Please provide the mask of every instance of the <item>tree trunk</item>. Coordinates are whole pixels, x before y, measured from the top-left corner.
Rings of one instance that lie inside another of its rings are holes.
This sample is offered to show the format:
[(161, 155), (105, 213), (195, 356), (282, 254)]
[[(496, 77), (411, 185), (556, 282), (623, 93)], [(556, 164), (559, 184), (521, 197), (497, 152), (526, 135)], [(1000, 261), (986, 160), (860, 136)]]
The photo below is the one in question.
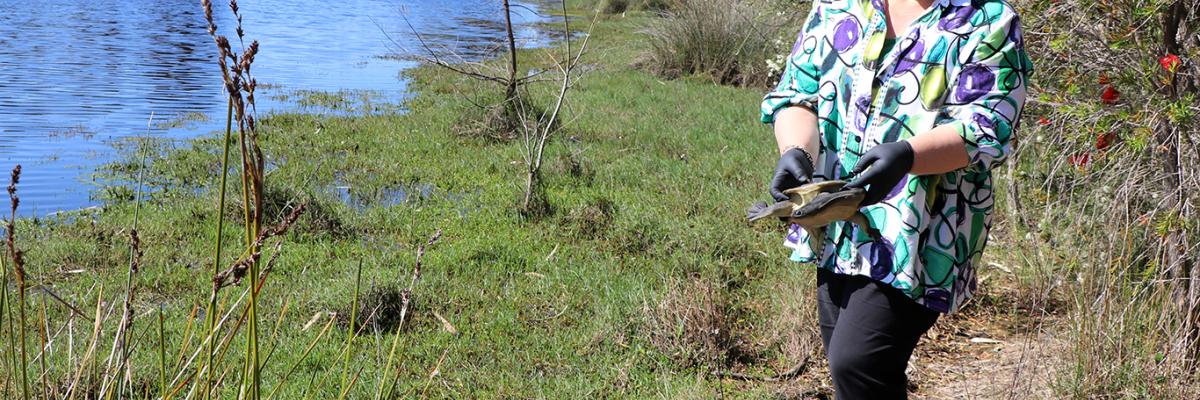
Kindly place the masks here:
[(509, 0), (503, 0), (503, 6), (505, 18), (505, 24), (509, 54), (509, 75), (506, 83), (505, 100), (511, 108), (515, 100), (517, 88), (517, 66), (518, 66), (516, 45), (511, 16), (511, 8)]
[[(1180, 334), (1174, 340), (1175, 353), (1186, 360), (1194, 359), (1198, 352), (1197, 344), (1200, 337), (1200, 277), (1200, 269), (1194, 268), (1187, 254), (1188, 245), (1186, 231), (1174, 222), (1164, 238), (1162, 260), (1172, 283), (1172, 298), (1183, 320)], [(1186, 191), (1182, 186), (1182, 158), (1179, 136), (1188, 134), (1186, 127), (1176, 126), (1168, 117), (1163, 117), (1156, 128), (1155, 139), (1164, 176), (1163, 183), (1167, 200), (1164, 206), (1177, 221), (1187, 221), (1190, 217), (1186, 203)], [(1183, 0), (1177, 0), (1163, 11), (1163, 33), (1161, 50), (1163, 54), (1183, 54), (1183, 49), (1178, 39), (1181, 26), (1188, 16), (1188, 9)], [(1162, 86), (1160, 93), (1169, 100), (1178, 101), (1181, 95), (1178, 79), (1179, 71), (1174, 71), (1169, 83)]]
[(527, 171), (526, 181), (524, 195), (521, 207), (521, 212), (526, 216), (536, 216), (544, 214), (545, 208), (544, 198), (542, 196), (540, 185), (540, 169), (530, 167)]

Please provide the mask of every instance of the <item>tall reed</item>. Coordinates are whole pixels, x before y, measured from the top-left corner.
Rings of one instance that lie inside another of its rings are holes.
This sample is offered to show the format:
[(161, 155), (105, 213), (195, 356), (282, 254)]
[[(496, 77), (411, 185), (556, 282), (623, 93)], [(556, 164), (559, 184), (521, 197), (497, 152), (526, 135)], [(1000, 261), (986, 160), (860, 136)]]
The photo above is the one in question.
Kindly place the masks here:
[(32, 397), (28, 375), (28, 359), (26, 335), (27, 328), (26, 313), (26, 275), (24, 267), (24, 255), (22, 251), (18, 250), (15, 244), (15, 219), (20, 200), (16, 193), (22, 168), (19, 164), (12, 169), (10, 183), (7, 189), (11, 203), (10, 217), (6, 224), (6, 240), (8, 255), (13, 264), (13, 274), (15, 281), (17, 296), (18, 323), (16, 327), (19, 352), (18, 364), (23, 398), (28, 399)]
[[(201, 0), (209, 32), (218, 49), (223, 84), (228, 97), (226, 125), (218, 204), (218, 229), (214, 252), (214, 280), (220, 271), (223, 225), (223, 215), (232, 129), (236, 121), (241, 159), (242, 207), (246, 248), (238, 262), (244, 264), (252, 283), (258, 283), (260, 250), (258, 241), (262, 227), (264, 194), (263, 159), (258, 143), (255, 120), (255, 90), (257, 83), (250, 72), (259, 46), (257, 40), (245, 45), (245, 34), (242, 25), (243, 18), (236, 0), (229, 1), (229, 7), (237, 21), (236, 32), (241, 51), (234, 51), (227, 36), (217, 34), (211, 0)], [(249, 289), (246, 356), (242, 382), (239, 386), (239, 395), (258, 400), (260, 383), (258, 344), (258, 288), (253, 284)], [(214, 376), (214, 340), (209, 340), (207, 349), (204, 397), (209, 398)], [(207, 325), (210, 337), (215, 334), (215, 315), (218, 311), (217, 300), (220, 285), (214, 285), (210, 298)]]
[(0, 339), (0, 344), (8, 346), (0, 350), (4, 350), (5, 357), (0, 361), (3, 365), (5, 372), (0, 378), (0, 386), (3, 390), (2, 395), (6, 398), (11, 398), (12, 381), (14, 373), (17, 369), (15, 360), (16, 348), (9, 310), (8, 291), (9, 282), (7, 269), (2, 257), (0, 260), (0, 335), (4, 335), (4, 339)]

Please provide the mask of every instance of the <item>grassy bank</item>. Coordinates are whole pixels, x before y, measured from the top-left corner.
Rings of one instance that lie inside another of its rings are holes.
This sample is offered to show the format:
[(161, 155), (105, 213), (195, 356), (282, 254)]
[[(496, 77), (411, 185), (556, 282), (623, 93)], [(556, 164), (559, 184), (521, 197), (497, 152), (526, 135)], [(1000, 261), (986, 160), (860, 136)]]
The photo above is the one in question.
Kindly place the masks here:
[[(444, 398), (481, 397), (709, 397), (738, 385), (707, 378), (714, 358), (740, 358), (756, 368), (787, 368), (808, 347), (790, 333), (768, 334), (781, 310), (804, 295), (812, 274), (785, 263), (778, 232), (751, 230), (741, 222), (744, 206), (761, 195), (773, 150), (754, 114), (760, 91), (717, 86), (702, 80), (661, 80), (629, 67), (641, 43), (633, 32), (645, 16), (602, 19), (593, 35), (592, 50), (583, 58), (590, 70), (573, 92), (565, 135), (550, 146), (546, 189), (554, 214), (537, 222), (523, 219), (512, 210), (520, 194), (519, 150), (514, 143), (497, 143), (458, 134), (465, 114), (472, 113), (477, 84), (428, 68), (411, 73), (417, 95), (404, 105), (408, 112), (345, 117), (281, 114), (262, 119), (260, 133), (268, 161), (268, 219), (274, 221), (290, 201), (308, 201), (311, 208), (288, 238), (259, 303), (266, 358), (262, 387), (273, 390), (293, 363), (298, 366), (277, 395), (286, 398), (339, 396), (348, 376), (357, 376), (348, 397), (370, 398), (389, 373), (382, 369), (395, 327), (370, 327), (355, 337), (348, 362), (340, 355), (356, 285), (355, 270), (361, 262), (364, 309), (396, 310), (400, 289), (407, 286), (416, 246), (440, 228), (445, 236), (427, 252), (422, 278), (413, 290), (412, 318), (398, 338), (399, 393)], [(109, 172), (125, 181), (136, 177), (139, 151), (152, 150), (146, 184), (153, 194), (142, 204), (139, 231), (145, 253), (135, 279), (133, 385), (152, 394), (159, 393), (157, 311), (163, 314), (169, 372), (198, 346), (194, 331), (201, 322), (210, 281), (220, 140), (215, 134), (179, 145), (128, 146), (128, 161), (112, 165)], [(17, 246), (25, 250), (31, 278), (89, 315), (120, 313), (134, 204), (130, 191), (109, 188), (103, 209), (17, 223)], [(45, 298), (51, 341), (47, 361), (51, 386), (62, 385), (83, 361), (93, 324), (52, 299), (34, 292), (30, 303), (36, 310)], [(690, 323), (671, 316), (688, 308), (713, 317), (714, 339), (682, 337), (670, 328), (692, 329)], [(226, 241), (238, 241), (239, 205), (232, 199), (227, 209)], [(223, 364), (236, 376), (243, 343), (237, 339)], [(115, 326), (105, 326), (99, 342), (98, 372)], [(734, 396), (761, 397), (772, 388), (752, 386)], [(226, 291), (226, 310), (244, 289)], [(665, 298), (678, 308), (656, 311)], [(541, 50), (529, 50), (527, 60), (540, 59)], [(303, 359), (304, 349), (315, 340), (313, 353)]]

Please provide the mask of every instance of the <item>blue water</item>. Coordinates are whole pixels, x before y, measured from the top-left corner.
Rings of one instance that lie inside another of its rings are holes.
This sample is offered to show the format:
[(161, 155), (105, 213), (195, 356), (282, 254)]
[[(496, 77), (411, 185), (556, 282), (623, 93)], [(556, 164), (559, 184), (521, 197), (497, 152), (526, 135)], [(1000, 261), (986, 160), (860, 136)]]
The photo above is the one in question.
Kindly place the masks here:
[[(15, 164), (23, 164), (21, 191), (23, 214), (40, 215), (96, 205), (93, 170), (116, 155), (114, 145), (140, 135), (179, 141), (221, 128), (225, 109), (214, 45), (207, 32), (198, 0), (44, 0), (36, 1), (0, 0), (0, 174), (7, 185), (7, 171)], [(241, 0), (246, 37), (261, 42), (253, 73), (260, 83), (259, 114), (299, 109), (312, 112), (333, 112), (337, 110), (303, 109), (296, 101), (296, 91), (370, 91), (373, 102), (396, 104), (405, 97), (407, 84), (398, 73), (416, 63), (394, 55), (422, 50), (405, 19), (435, 48), (477, 59), (500, 50), (503, 26), (499, 0), (350, 0), (335, 2), (304, 0)], [(535, 25), (543, 20), (537, 0), (515, 3), (517, 34), (522, 47), (543, 45), (551, 39)], [(216, 18), (221, 32), (231, 37), (236, 23), (223, 0), (215, 0)]]

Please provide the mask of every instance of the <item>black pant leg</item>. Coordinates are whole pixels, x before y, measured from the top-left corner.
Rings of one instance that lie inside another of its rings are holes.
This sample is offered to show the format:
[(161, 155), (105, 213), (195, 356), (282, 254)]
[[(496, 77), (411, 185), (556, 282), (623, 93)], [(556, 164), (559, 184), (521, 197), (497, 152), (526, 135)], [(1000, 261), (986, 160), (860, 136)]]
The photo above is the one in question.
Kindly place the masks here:
[(816, 276), (818, 318), (823, 348), (827, 352), (841, 308), (846, 304), (842, 289), (847, 276), (834, 273), (823, 268), (817, 268), (817, 278)]
[(826, 347), (837, 400), (875, 399), (907, 399), (907, 377), (905, 373), (908, 361), (919, 339), (934, 323), (940, 314), (916, 303), (898, 290), (865, 277), (845, 277), (844, 291), (846, 302), (838, 313), (832, 334)]

